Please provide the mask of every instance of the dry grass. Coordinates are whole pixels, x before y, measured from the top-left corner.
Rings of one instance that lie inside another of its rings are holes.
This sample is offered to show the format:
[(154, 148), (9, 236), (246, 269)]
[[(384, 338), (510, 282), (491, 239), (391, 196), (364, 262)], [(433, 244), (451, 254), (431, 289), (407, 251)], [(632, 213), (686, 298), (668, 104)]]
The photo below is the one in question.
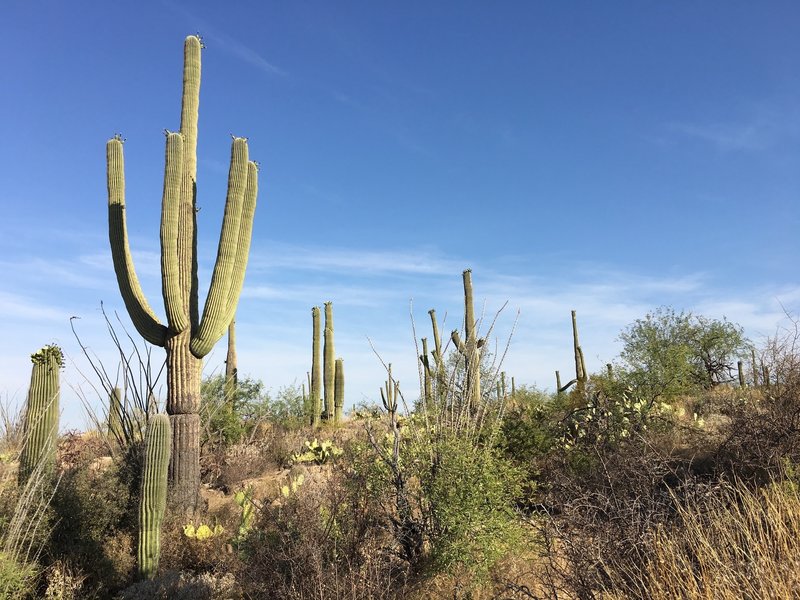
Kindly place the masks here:
[(644, 570), (628, 573), (617, 571), (616, 579), (628, 581), (621, 585), (627, 592), (607, 594), (607, 598), (640, 597), (654, 599), (781, 599), (796, 598), (800, 592), (800, 493), (795, 483), (777, 483), (755, 491), (741, 485), (730, 487), (701, 504), (685, 504), (680, 506), (678, 523), (669, 527), (659, 527), (652, 539), (649, 561)]

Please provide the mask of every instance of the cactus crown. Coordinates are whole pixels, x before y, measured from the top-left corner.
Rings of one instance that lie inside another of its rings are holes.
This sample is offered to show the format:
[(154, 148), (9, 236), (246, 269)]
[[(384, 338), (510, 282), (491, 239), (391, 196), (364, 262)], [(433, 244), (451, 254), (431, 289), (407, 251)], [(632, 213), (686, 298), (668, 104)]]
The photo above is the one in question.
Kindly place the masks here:
[(31, 360), (34, 365), (46, 365), (54, 362), (61, 369), (64, 365), (64, 361), (63, 352), (60, 347), (54, 344), (51, 344), (39, 350), (31, 355)]

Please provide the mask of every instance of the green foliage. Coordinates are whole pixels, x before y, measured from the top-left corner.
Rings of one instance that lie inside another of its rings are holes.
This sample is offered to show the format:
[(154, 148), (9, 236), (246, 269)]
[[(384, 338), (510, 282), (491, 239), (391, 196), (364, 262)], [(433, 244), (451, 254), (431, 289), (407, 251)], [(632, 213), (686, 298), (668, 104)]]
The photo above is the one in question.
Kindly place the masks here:
[(121, 548), (120, 541), (128, 538), (128, 531), (135, 529), (136, 493), (132, 494), (126, 465), (112, 465), (107, 468), (98, 469), (98, 458), (88, 452), (78, 459), (76, 466), (64, 473), (51, 504), (53, 528), (45, 554), (51, 557), (69, 557), (71, 564), (88, 575), (87, 585), (102, 589), (114, 589), (128, 580), (134, 561), (131, 547)]
[(334, 445), (332, 441), (328, 440), (320, 442), (316, 438), (312, 441), (304, 441), (305, 450), (301, 452), (293, 454), (292, 459), (293, 463), (307, 463), (312, 462), (319, 465), (324, 464), (333, 458), (339, 456), (343, 453), (342, 449)]
[(20, 563), (16, 561), (4, 552), (0, 552), (0, 597), (11, 599), (22, 599), (30, 597), (34, 597), (36, 579), (38, 575), (38, 569), (35, 564), (25, 563)]
[(233, 398), (226, 394), (225, 375), (216, 375), (204, 379), (201, 388), (201, 420), (204, 439), (204, 443), (228, 446), (239, 442), (246, 438), (260, 422), (268, 420), (288, 428), (298, 428), (304, 425), (306, 417), (301, 388), (296, 385), (280, 387), (273, 398), (265, 389), (262, 381), (249, 378), (239, 379)]
[(470, 441), (455, 435), (446, 435), (436, 441), (433, 447), (434, 463), (429, 463), (418, 457), (413, 461), (424, 497), (423, 505), (429, 514), (430, 524), (428, 534), (431, 544), (430, 562), (435, 570), (449, 572), (465, 570), (480, 578), (485, 575), (494, 564), (522, 541), (524, 533), (515, 513), (515, 504), (522, 492), (522, 472), (493, 448), (474, 447)]
[(629, 325), (619, 336), (624, 346), (620, 356), (626, 365), (621, 377), (640, 394), (652, 401), (659, 397), (668, 398), (691, 393), (733, 380), (737, 356), (741, 355), (749, 346), (741, 327), (724, 319), (718, 320), (695, 315), (690, 312), (676, 312), (673, 308), (662, 307)]
[(550, 426), (549, 417), (552, 412), (553, 406), (548, 395), (534, 388), (520, 386), (516, 391), (511, 403), (507, 410), (501, 426), (501, 446), (509, 458), (520, 467), (529, 471), (529, 478), (533, 476), (535, 467), (534, 459), (548, 452), (553, 443), (553, 437)]

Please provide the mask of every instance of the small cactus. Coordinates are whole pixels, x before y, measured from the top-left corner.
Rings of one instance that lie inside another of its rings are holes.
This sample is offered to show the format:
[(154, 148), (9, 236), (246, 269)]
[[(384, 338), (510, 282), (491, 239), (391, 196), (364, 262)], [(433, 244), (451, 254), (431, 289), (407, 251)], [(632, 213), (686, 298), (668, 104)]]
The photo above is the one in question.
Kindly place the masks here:
[(397, 405), (397, 387), (399, 383), (393, 380), (391, 369), (391, 363), (388, 366), (388, 377), (384, 387), (380, 391), (383, 405), (388, 414), (393, 427), (396, 421)]
[(25, 416), (25, 441), (20, 458), (19, 481), (23, 485), (40, 463), (43, 473), (48, 473), (54, 470), (59, 420), (59, 404), (60, 392), (59, 373), (63, 363), (63, 353), (57, 345), (48, 345), (31, 356), (33, 366)]
[(122, 392), (119, 387), (114, 387), (109, 397), (108, 426), (108, 434), (115, 440), (119, 440), (123, 438), (122, 419), (123, 412), (122, 399)]
[(167, 492), (167, 479), (171, 445), (171, 433), (169, 417), (160, 413), (150, 418), (145, 439), (145, 454), (143, 466), (140, 501), (138, 560), (140, 577), (150, 579), (157, 573), (160, 554), (160, 529), (166, 506)]

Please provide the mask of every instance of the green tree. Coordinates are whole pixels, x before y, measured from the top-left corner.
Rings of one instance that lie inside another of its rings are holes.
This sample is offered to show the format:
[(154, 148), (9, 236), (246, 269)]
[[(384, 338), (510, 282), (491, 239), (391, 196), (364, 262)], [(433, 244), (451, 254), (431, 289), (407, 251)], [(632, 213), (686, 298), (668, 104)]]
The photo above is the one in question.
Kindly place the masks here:
[(652, 400), (658, 397), (671, 397), (710, 388), (733, 380), (737, 357), (741, 356), (749, 346), (749, 342), (744, 336), (742, 327), (726, 320), (712, 319), (687, 312), (678, 312), (668, 307), (661, 307), (642, 318), (635, 321), (621, 332), (619, 337), (624, 346), (621, 355), (624, 365), (624, 377), (632, 386)]

